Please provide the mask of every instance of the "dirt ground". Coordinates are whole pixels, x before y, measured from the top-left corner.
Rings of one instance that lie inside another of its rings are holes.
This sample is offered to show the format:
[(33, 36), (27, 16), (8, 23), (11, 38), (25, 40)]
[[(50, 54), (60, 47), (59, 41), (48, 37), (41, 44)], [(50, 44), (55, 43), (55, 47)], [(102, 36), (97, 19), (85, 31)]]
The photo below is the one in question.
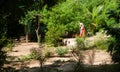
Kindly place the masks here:
[[(30, 50), (33, 48), (38, 48), (38, 44), (36, 43), (31, 42), (29, 43), (19, 43), (15, 45), (12, 51), (7, 53), (8, 57), (10, 57), (9, 62), (9, 63), (4, 65), (4, 67), (12, 67), (16, 69), (21, 69), (21, 70), (27, 67), (28, 68), (30, 68), (26, 71), (31, 72), (35, 72), (35, 69), (39, 67), (40, 67), (39, 62), (40, 61), (34, 60), (25, 61), (23, 62), (18, 60), (20, 56), (24, 56), (25, 55), (30, 54)], [(111, 58), (109, 54), (107, 52), (99, 50), (88, 50), (84, 52), (85, 59), (84, 60), (84, 64), (91, 65), (107, 64), (110, 64), (111, 62)], [(71, 56), (64, 57), (60, 57), (54, 56), (56, 57), (50, 57), (49, 60), (48, 58), (44, 64), (45, 67), (51, 67), (56, 68), (63, 71), (64, 72), (68, 72), (72, 70), (75, 63), (70, 60), (74, 60), (75, 59)]]
[[(19, 43), (14, 46), (12, 51), (8, 52), (7, 55), (9, 57), (8, 60), (10, 63), (4, 65), (4, 67), (10, 67), (14, 68), (18, 70), (24, 68), (22, 67), (26, 68), (25, 67), (29, 68), (28, 72), (35, 72), (34, 68), (35, 69), (40, 67), (39, 62), (38, 60), (34, 60), (24, 61), (25, 62), (19, 61), (19, 59), (22, 55), (23, 56), (27, 55), (31, 53), (30, 50), (34, 48), (38, 48), (38, 44), (36, 43), (31, 42), (29, 43)], [(67, 62), (72, 58), (70, 57), (60, 57), (54, 56), (56, 57), (50, 57), (49, 60), (48, 58), (44, 64), (45, 67), (51, 67), (56, 68), (63, 71), (69, 70), (71, 70), (66, 68), (72, 68), (72, 64), (75, 64), (71, 62)]]

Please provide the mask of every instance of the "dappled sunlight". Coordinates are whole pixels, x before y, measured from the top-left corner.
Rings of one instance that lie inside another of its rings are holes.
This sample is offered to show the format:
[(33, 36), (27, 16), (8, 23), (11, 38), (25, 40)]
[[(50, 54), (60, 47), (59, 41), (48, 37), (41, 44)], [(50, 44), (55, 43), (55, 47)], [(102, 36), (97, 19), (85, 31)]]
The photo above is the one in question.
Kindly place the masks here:
[[(21, 55), (19, 55), (21, 54), (25, 56), (26, 55), (30, 54), (30, 51), (31, 49), (36, 47), (37, 48), (38, 48), (38, 44), (34, 43), (21, 43), (23, 44), (19, 44), (13, 48), (13, 51), (8, 53), (9, 58), (8, 59), (8, 63), (7, 63), (3, 66), (6, 68), (10, 67), (16, 70), (21, 71), (25, 71), (32, 72), (36, 71), (36, 72), (40, 70), (39, 60), (29, 59), (31, 60), (23, 61), (19, 60), (19, 59)], [(77, 62), (72, 55), (71, 50), (66, 55), (61, 57), (61, 56), (54, 54), (48, 58), (47, 59), (44, 64), (43, 67), (43, 69), (48, 69), (49, 71), (49, 68), (54, 70), (54, 68), (56, 72), (59, 71), (66, 72), (70, 71), (68, 72), (72, 72), (74, 67), (75, 66)], [(100, 50), (92, 49), (94, 50), (86, 50), (82, 52), (84, 56), (83, 65), (88, 66), (90, 66), (90, 67), (90, 69), (93, 69), (95, 67), (93, 66), (100, 68), (99, 67), (99, 65), (104, 65), (111, 64), (111, 58), (109, 54), (107, 52)], [(23, 48), (24, 50), (26, 47), (26, 53), (24, 53), (24, 52)], [(69, 48), (64, 46), (63, 46), (63, 48)], [(15, 52), (16, 54), (15, 55), (13, 53)], [(91, 66), (89, 65), (92, 65), (93, 67), (93, 68)], [(89, 70), (89, 67), (85, 67), (88, 68)], [(19, 54), (17, 54), (17, 53), (21, 53)], [(61, 47), (62, 49), (62, 46)]]
[(119, 72), (120, 70), (120, 18), (120, 14), (119, 16), (120, 10), (120, 5), (119, 7), (120, 1), (118, 0), (0, 0), (0, 72)]

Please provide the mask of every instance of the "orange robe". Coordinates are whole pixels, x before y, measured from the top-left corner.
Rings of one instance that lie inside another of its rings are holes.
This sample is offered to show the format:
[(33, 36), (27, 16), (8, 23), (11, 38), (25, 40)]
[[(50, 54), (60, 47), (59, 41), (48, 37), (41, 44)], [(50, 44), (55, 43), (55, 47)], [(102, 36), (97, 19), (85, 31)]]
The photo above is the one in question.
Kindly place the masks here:
[(85, 28), (83, 27), (80, 28), (80, 32), (79, 36), (81, 37), (85, 37)]

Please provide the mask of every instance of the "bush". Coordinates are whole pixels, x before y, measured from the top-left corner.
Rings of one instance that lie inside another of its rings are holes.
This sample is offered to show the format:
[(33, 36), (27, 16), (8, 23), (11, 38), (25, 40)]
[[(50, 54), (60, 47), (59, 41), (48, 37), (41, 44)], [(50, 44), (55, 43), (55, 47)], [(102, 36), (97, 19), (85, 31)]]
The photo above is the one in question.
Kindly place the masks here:
[(8, 51), (12, 51), (12, 46), (13, 48), (14, 44), (12, 40), (13, 39), (7, 39), (7, 37), (3, 35), (0, 40), (0, 47), (2, 50), (7, 52)]
[(2, 51), (0, 51), (0, 70), (1, 68), (4, 64), (6, 60), (6, 53)]
[(48, 24), (48, 28), (47, 26), (48, 30), (46, 34), (46, 37), (45, 38), (47, 43), (52, 44), (54, 45), (52, 46), (58, 46), (59, 45), (61, 40), (62, 40), (61, 36), (62, 36), (65, 30), (64, 26), (60, 25), (51, 25), (53, 26), (49, 25)]
[[(44, 50), (40, 49), (38, 49), (35, 48), (30, 50), (32, 52), (30, 54), (23, 56), (22, 55), (19, 59), (23, 61), (28, 61), (26, 60), (34, 59), (39, 60), (41, 57), (41, 59), (45, 57), (45, 58), (50, 57), (51, 53), (49, 48), (44, 48)], [(41, 50), (42, 50), (42, 51), (41, 52)]]
[(54, 53), (54, 51), (52, 47), (46, 46), (45, 45), (44, 52), (47, 58), (48, 57), (49, 57), (53, 55)]
[(77, 48), (81, 49), (85, 49), (85, 43), (84, 42), (85, 38), (76, 38), (77, 46)]
[(0, 39), (0, 48), (4, 47), (7, 42), (7, 40), (6, 36), (3, 35)]
[(74, 57), (77, 62), (77, 63), (74, 67), (74, 68), (73, 72), (84, 72), (84, 68), (83, 61), (84, 57), (83, 53), (82, 53), (84, 49), (86, 49), (84, 42), (85, 39), (83, 38), (76, 38), (77, 46), (78, 47), (73, 48), (72, 53), (73, 58)]
[(84, 50), (85, 49), (84, 38), (76, 38), (77, 46), (76, 47), (72, 49), (72, 54), (75, 59), (77, 62), (82, 64), (82, 61), (84, 57), (82, 54), (82, 50)]
[(14, 44), (15, 43), (10, 42), (9, 41), (3, 49), (3, 51), (9, 52), (7, 51), (12, 51)]
[(59, 56), (64, 56), (68, 51), (68, 49), (66, 48), (58, 48), (57, 47), (56, 52)]
[(95, 45), (97, 49), (106, 50), (108, 49), (110, 43), (106, 40), (97, 40), (99, 41), (95, 42)]
[(31, 50), (31, 51), (34, 56), (33, 55), (34, 59), (39, 60), (41, 71), (43, 69), (43, 65), (46, 60), (48, 57), (44, 49), (39, 48), (39, 49), (34, 48), (34, 49)]
[(19, 60), (24, 61), (31, 60), (29, 59), (34, 59), (35, 58), (35, 54), (31, 52), (30, 54), (23, 56), (20, 57)]

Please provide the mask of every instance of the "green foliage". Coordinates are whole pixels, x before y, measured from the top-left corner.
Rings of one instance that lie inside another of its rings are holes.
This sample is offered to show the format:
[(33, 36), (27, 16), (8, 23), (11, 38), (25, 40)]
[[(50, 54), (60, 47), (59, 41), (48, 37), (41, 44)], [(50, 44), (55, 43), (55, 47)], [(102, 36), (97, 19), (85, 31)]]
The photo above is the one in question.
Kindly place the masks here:
[(85, 49), (84, 38), (76, 38), (77, 46), (76, 47), (72, 49), (72, 54), (75, 60), (77, 61), (78, 65), (77, 64), (78, 68), (80, 64), (80, 67), (83, 63), (84, 55), (83, 57), (82, 51)]
[(84, 42), (85, 38), (78, 38), (80, 37), (76, 38), (77, 46), (80, 50), (85, 49), (85, 43)]
[(25, 25), (29, 24), (32, 20), (34, 18), (35, 18), (38, 13), (38, 11), (32, 10), (34, 11), (30, 11), (26, 12), (25, 17), (21, 17), (21, 20), (19, 20), (20, 24), (24, 24)]
[(44, 51), (44, 52), (47, 58), (48, 57), (49, 57), (53, 55), (54, 53), (54, 51), (52, 47), (51, 46), (49, 47), (50, 46), (45, 46)]
[[(8, 30), (6, 26), (7, 26), (7, 16), (8, 18), (9, 14), (1, 14), (4, 12), (0, 12), (0, 40), (1, 38), (2, 36), (6, 35), (7, 30)], [(2, 41), (0, 41), (0, 42), (1, 42)]]
[(56, 52), (59, 56), (64, 56), (66, 53), (67, 55), (68, 49), (66, 48), (58, 48), (57, 47)]
[(0, 51), (0, 71), (1, 69), (4, 64), (6, 60), (6, 53), (2, 51)]
[(7, 40), (6, 36), (3, 35), (0, 39), (0, 46), (3, 47), (4, 45), (5, 43), (6, 45)]
[[(82, 1), (84, 0), (66, 0), (66, 2), (60, 3), (51, 8), (51, 10), (46, 10), (46, 7), (43, 8), (43, 12), (42, 12), (44, 16), (41, 21), (46, 24), (47, 24), (48, 33), (47, 31), (46, 35), (48, 36), (47, 40), (51, 39), (49, 38), (53, 39), (55, 36), (55, 34), (54, 36), (50, 36), (49, 34), (53, 34), (52, 35), (57, 32), (59, 32), (59, 30), (61, 31), (61, 32), (59, 35), (56, 35), (57, 36), (60, 37), (60, 35), (61, 34), (61, 36), (63, 31), (65, 30), (76, 33), (78, 33), (78, 28), (79, 28), (78, 24), (79, 22), (83, 22), (87, 31), (91, 31), (93, 32), (95, 30), (100, 28), (101, 29), (105, 29), (100, 27), (102, 27), (107, 23), (108, 26), (114, 23), (113, 21), (113, 23), (109, 23), (109, 18), (108, 18), (110, 14), (107, 12), (111, 10), (116, 10), (118, 6), (117, 0), (113, 1), (115, 0), (108, 1), (110, 0), (103, 1), (99, 0), (91, 0), (93, 1), (88, 0)], [(56, 27), (59, 26), (60, 25), (66, 27), (63, 29), (59, 29)], [(54, 41), (59, 38), (56, 38), (55, 40), (51, 40), (50, 40), (52, 44), (53, 43), (57, 41)], [(94, 29), (92, 23), (94, 23)], [(57, 28), (55, 29), (53, 28), (55, 27)], [(57, 31), (55, 32), (53, 31)]]
[(12, 51), (12, 48), (14, 45), (13, 41), (11, 39), (7, 39), (7, 37), (3, 35), (1, 39), (0, 40), (0, 47), (4, 49), (1, 49), (6, 52), (8, 51)]
[(37, 14), (39, 14), (39, 11), (38, 11), (32, 10), (34, 11), (30, 11), (26, 12), (25, 17), (21, 17), (21, 20), (20, 18), (19, 23), (25, 25), (25, 32), (26, 32), (30, 33), (31, 31), (31, 26), (33, 19), (35, 19)]
[(84, 18), (88, 20), (84, 20), (86, 21), (85, 24), (89, 24), (87, 26), (91, 28), (88, 29), (92, 30), (95, 28), (91, 27), (92, 22), (93, 23), (95, 24), (96, 28), (102, 28), (99, 26), (106, 24), (107, 23), (107, 27), (108, 26), (112, 24), (106, 22), (109, 22), (110, 21), (108, 17), (109, 16), (108, 12), (111, 10), (117, 10), (118, 5), (117, 0), (109, 0), (111, 1), (107, 0), (103, 1), (104, 0), (95, 0), (89, 1), (91, 0), (84, 0), (86, 1), (79, 0), (80, 5), (82, 9), (83, 15), (83, 17), (86, 17)]
[(120, 45), (120, 28), (118, 27), (112, 27), (108, 29), (108, 33), (112, 35), (111, 36), (114, 38), (110, 38), (110, 43), (111, 41), (109, 48), (108, 49), (108, 53), (109, 51), (112, 57), (113, 62), (118, 63), (120, 63), (120, 47), (119, 49)]
[(3, 49), (3, 51), (8, 52), (8, 51), (12, 51), (13, 47), (14, 47), (14, 43), (11, 42), (10, 44), (9, 41)]
[(48, 20), (50, 21), (48, 22), (51, 22), (53, 24), (59, 25), (57, 24), (64, 25), (66, 28), (66, 30), (75, 32), (77, 29), (75, 28), (78, 28), (78, 24), (79, 18), (76, 17), (78, 17), (74, 11), (74, 1), (72, 5), (72, 2), (68, 1), (70, 2), (67, 1), (66, 2), (59, 4), (55, 6), (51, 9), (53, 11), (50, 11), (50, 16)]
[(66, 5), (68, 5), (68, 7), (71, 7), (71, 5), (66, 3), (62, 3), (64, 4), (59, 4), (55, 6), (50, 10), (52, 11), (47, 11), (44, 7), (43, 12), (43, 14), (44, 16), (42, 20), (41, 19), (42, 22), (47, 24), (47, 28), (48, 30), (46, 34), (46, 41), (55, 45), (59, 45), (55, 43), (58, 43), (58, 40), (61, 40), (61, 36), (63, 36), (65, 32), (65, 30), (66, 30), (74, 32), (78, 32), (76, 31), (77, 29), (75, 28), (79, 28), (78, 27), (77, 23), (79, 22), (74, 21), (74, 17), (77, 17), (73, 15), (75, 14), (72, 12), (73, 10), (69, 8), (69, 10)]
[(34, 59), (39, 60), (40, 66), (42, 71), (43, 68), (43, 65), (46, 60), (46, 59), (48, 55), (47, 56), (46, 52), (43, 52), (46, 50), (42, 49), (33, 49), (31, 50), (34, 55)]
[(32, 59), (40, 60), (41, 61), (45, 58), (49, 56), (48, 53), (48, 51), (46, 50), (44, 50), (44, 53), (38, 49), (31, 49), (31, 51), (30, 49), (31, 53), (27, 55), (23, 56), (22, 55), (19, 59), (23, 61), (26, 61)]
[(65, 28), (63, 25), (48, 25), (48, 30), (46, 34), (46, 42), (52, 44), (54, 44), (54, 46), (58, 46), (60, 44), (60, 40), (62, 40), (61, 36), (64, 34)]
[[(37, 16), (40, 17), (40, 11), (32, 10), (34, 11), (28, 11), (25, 15), (25, 17), (21, 17), (21, 20), (20, 18), (19, 23), (24, 25), (25, 29), (26, 36), (27, 37), (26, 39), (26, 42), (28, 38), (29, 38), (30, 35), (31, 37), (31, 38), (35, 36), (36, 35), (37, 35), (36, 38), (37, 37), (38, 40), (36, 41), (39, 41), (39, 37), (38, 39), (39, 32), (40, 33), (39, 31), (38, 34), (38, 36), (37, 34), (36, 31), (36, 30), (40, 30), (37, 28), (41, 26), (38, 26), (38, 23), (40, 23), (39, 20), (37, 22)], [(35, 40), (37, 38), (33, 39)]]
[(110, 44), (107, 40), (99, 40), (95, 42), (95, 45), (97, 49), (106, 50), (107, 50)]
[(109, 37), (108, 39), (108, 43), (109, 42), (113, 44), (115, 43), (115, 37)]
[(19, 58), (18, 59), (18, 60), (23, 61), (27, 61), (34, 58), (34, 56), (30, 56), (33, 54), (27, 54), (29, 55), (22, 56)]
[(74, 57), (77, 62), (77, 63), (78, 64), (74, 65), (74, 69), (73, 72), (84, 72), (84, 68), (83, 61), (84, 57), (82, 53), (82, 52), (85, 48), (84, 40), (86, 39), (83, 38), (76, 38), (77, 45), (74, 49), (73, 47), (72, 54), (73, 58)]
[[(92, 32), (96, 30), (97, 29), (103, 29), (105, 28), (101, 28), (105, 25), (109, 26), (114, 23), (115, 23), (115, 19), (109, 19), (110, 14), (109, 11), (113, 11), (117, 10), (118, 5), (117, 0), (110, 0), (112, 1), (106, 0), (107, 1), (99, 0), (91, 0), (93, 1), (87, 0), (84, 1), (80, 0), (75, 0), (71, 1), (69, 0), (64, 1), (66, 2), (61, 2), (57, 4), (48, 10), (48, 7), (46, 6), (43, 7), (41, 11), (28, 11), (28, 12), (25, 16), (25, 18), (22, 18), (19, 22), (25, 25), (28, 25), (28, 29), (26, 30), (30, 31), (30, 30), (29, 26), (32, 20), (36, 14), (40, 14), (42, 15), (40, 21), (46, 25), (47, 26), (46, 37), (46, 42), (51, 43), (55, 45), (59, 44), (58, 43), (58, 39), (59, 41), (64, 34), (65, 30), (76, 33), (78, 33), (78, 28), (79, 28), (78, 24), (79, 22), (83, 22), (87, 31), (92, 31)], [(94, 27), (93, 25), (92, 23), (94, 23)]]

